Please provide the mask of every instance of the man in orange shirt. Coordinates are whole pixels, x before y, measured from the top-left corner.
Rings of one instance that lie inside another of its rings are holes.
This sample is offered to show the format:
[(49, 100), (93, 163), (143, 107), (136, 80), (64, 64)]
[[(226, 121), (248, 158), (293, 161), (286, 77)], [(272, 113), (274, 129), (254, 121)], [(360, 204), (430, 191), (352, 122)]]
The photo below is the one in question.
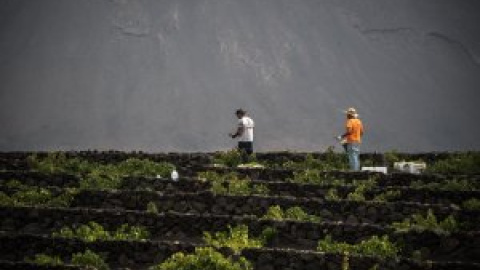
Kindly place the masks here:
[(353, 171), (360, 171), (360, 159), (359, 159), (361, 139), (364, 131), (362, 122), (358, 119), (358, 115), (355, 108), (349, 108), (346, 112), (347, 117), (346, 126), (346, 133), (340, 136), (341, 139), (346, 141), (346, 149), (349, 161), (350, 169)]

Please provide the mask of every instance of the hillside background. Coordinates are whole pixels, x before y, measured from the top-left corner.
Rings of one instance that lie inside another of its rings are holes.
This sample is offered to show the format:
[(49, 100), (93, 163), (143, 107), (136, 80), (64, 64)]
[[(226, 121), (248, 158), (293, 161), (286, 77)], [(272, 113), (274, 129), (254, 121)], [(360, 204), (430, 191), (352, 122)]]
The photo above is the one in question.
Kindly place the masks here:
[(407, 151), (480, 150), (479, 98), (480, 93), (480, 0), (203, 0), (0, 0), (0, 151), (25, 150), (58, 150), (105, 149), (159, 151), (210, 151), (227, 149), (235, 144), (227, 135), (235, 126), (234, 110), (241, 107), (247, 110), (256, 122), (256, 145), (258, 150), (277, 150), (320, 151), (335, 143), (333, 137), (343, 131), (344, 109), (353, 106), (357, 108), (366, 128), (364, 151), (381, 151), (393, 149)]

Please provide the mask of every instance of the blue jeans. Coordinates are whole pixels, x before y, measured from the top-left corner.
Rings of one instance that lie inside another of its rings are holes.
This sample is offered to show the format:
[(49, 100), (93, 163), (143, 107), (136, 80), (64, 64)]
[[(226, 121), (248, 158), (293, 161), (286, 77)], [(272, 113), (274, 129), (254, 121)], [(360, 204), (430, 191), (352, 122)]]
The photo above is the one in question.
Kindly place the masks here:
[(348, 143), (346, 144), (347, 148), (347, 153), (349, 161), (350, 169), (353, 171), (359, 171), (360, 169), (360, 157), (359, 159), (360, 151), (360, 144), (358, 143)]

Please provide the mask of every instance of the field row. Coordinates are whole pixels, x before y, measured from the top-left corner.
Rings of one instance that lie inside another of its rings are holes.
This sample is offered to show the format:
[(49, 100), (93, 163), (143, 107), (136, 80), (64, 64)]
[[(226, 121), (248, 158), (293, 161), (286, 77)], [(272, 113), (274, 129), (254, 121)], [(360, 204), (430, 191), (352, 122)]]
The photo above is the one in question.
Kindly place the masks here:
[(16, 234), (29, 234), (50, 236), (54, 231), (59, 231), (65, 226), (74, 227), (94, 221), (102, 225), (105, 229), (113, 230), (123, 224), (127, 224), (145, 227), (150, 233), (149, 239), (156, 241), (176, 241), (198, 245), (204, 244), (202, 238), (205, 232), (212, 232), (227, 231), (230, 226), (247, 225), (251, 237), (258, 237), (265, 228), (273, 228), (276, 232), (265, 247), (276, 248), (286, 248), (292, 250), (316, 250), (317, 242), (329, 235), (335, 240), (353, 244), (369, 238), (375, 235), (388, 235), (389, 239), (401, 246), (401, 257), (412, 257), (415, 252), (421, 252), (422, 259), (438, 261), (453, 261), (476, 262), (479, 255), (480, 234), (476, 232), (462, 232), (444, 235), (426, 231), (418, 232), (395, 233), (391, 229), (375, 225), (363, 224), (351, 224), (328, 222), (317, 223), (309, 222), (259, 220), (255, 218), (245, 217), (169, 213), (163, 214), (154, 214), (136, 211), (77, 209), (49, 209), (29, 207), (1, 208), (2, 220), (0, 230), (5, 231), (5, 235)]
[(434, 213), (436, 218), (440, 220), (452, 216), (462, 228), (468, 228), (468, 230), (478, 230), (478, 224), (480, 217), (477, 211), (470, 211), (460, 210), (456, 207), (405, 202), (387, 202), (340, 200), (325, 200), (321, 198), (303, 198), (255, 195), (218, 195), (209, 191), (197, 193), (167, 193), (151, 191), (108, 190), (84, 190), (76, 191), (54, 188), (41, 190), (35, 193), (31, 191), (21, 192), (4, 187), (0, 189), (4, 195), (0, 199), (1, 205), (31, 205), (62, 206), (103, 209), (116, 209), (146, 211), (151, 208), (158, 212), (167, 212), (171, 211), (183, 213), (214, 214), (220, 215), (253, 216), (262, 217), (273, 207), (279, 207), (283, 209), (298, 207), (307, 214), (317, 216), (323, 220), (340, 221), (352, 223), (389, 224), (393, 222), (399, 222), (414, 215), (425, 215), (430, 211)]
[[(8, 261), (22, 261), (24, 257), (19, 257), (15, 254), (24, 254), (28, 257), (41, 252), (48, 254), (54, 254), (62, 258), (68, 258), (72, 253), (81, 252), (88, 249), (103, 255), (111, 268), (128, 267), (135, 269), (143, 269), (163, 261), (176, 252), (193, 252), (195, 245), (184, 243), (155, 242), (149, 241), (99, 241), (91, 243), (76, 240), (55, 238), (33, 235), (7, 235), (0, 233), (1, 244), (0, 246), (1, 258)], [(314, 270), (319, 269), (336, 270), (345, 265), (345, 259), (342, 255), (314, 252), (261, 248), (263, 249), (244, 249), (240, 254), (253, 263), (254, 269), (261, 270), (285, 269), (304, 270)], [(373, 268), (380, 269), (431, 270), (443, 270), (480, 269), (480, 264), (460, 262), (438, 262), (422, 263), (404, 259), (383, 261), (372, 257), (350, 255), (348, 259), (348, 264), (351, 269), (362, 270), (368, 270)], [(232, 255), (231, 251), (225, 249), (221, 251), (226, 255)], [(17, 252), (12, 252), (13, 247)]]
[[(146, 190), (170, 193), (192, 193), (210, 191), (231, 194), (261, 194), (273, 196), (289, 196), (302, 198), (325, 198), (329, 200), (343, 200), (348, 199), (372, 201), (386, 201), (393, 202), (398, 201), (431, 204), (455, 205), (461, 206), (470, 200), (480, 198), (480, 190), (476, 189), (478, 185), (465, 181), (451, 181), (436, 185), (430, 184), (420, 184), (416, 187), (400, 186), (381, 186), (378, 179), (364, 180), (357, 180), (348, 182), (340, 180), (325, 181), (321, 184), (316, 183), (310, 184), (291, 182), (276, 182), (270, 181), (242, 179), (235, 175), (233, 176), (229, 174), (223, 175), (208, 172), (199, 175), (207, 177), (181, 178), (178, 182), (165, 178), (125, 177), (121, 180), (117, 188), (124, 190)], [(80, 181), (77, 177), (69, 175), (48, 175), (32, 172), (0, 172), (0, 184), (5, 187), (17, 188), (35, 187), (52, 187), (77, 188), (81, 187)]]
[[(169, 162), (178, 168), (185, 167), (195, 167), (216, 164), (235, 168), (242, 160), (238, 152), (234, 151), (207, 153), (151, 153), (110, 151), (106, 152), (92, 151), (82, 151), (80, 152), (8, 152), (0, 153), (0, 170), (29, 170), (28, 158), (33, 155), (43, 158), (61, 154), (67, 157), (85, 160), (94, 163), (110, 164), (124, 161), (131, 158), (146, 159), (158, 162)], [(480, 159), (479, 152), (439, 153), (421, 153), (413, 154), (391, 151), (384, 153), (362, 153), (360, 157), (364, 166), (387, 166), (392, 167), (394, 162), (401, 161), (420, 161), (425, 162), (430, 170), (441, 174), (458, 173), (479, 174), (480, 170), (477, 165)], [(333, 169), (339, 170), (348, 168), (348, 162), (345, 154), (329, 150), (325, 152), (307, 153), (285, 152), (278, 152), (256, 153), (252, 161), (265, 167), (279, 169), (304, 167), (306, 166), (329, 170)]]
[[(480, 155), (476, 153), (407, 155), (402, 157), (426, 161), (429, 169), (427, 174), (348, 172), (345, 155), (332, 152), (307, 154), (297, 153), (265, 153), (257, 155), (240, 169), (241, 156), (235, 151), (206, 154), (154, 154), (111, 152), (27, 153), (0, 153), (0, 269), (79, 269), (80, 265), (89, 265), (101, 269), (126, 269), (176, 270), (187, 263), (190, 269), (218, 268), (212, 265), (230, 265), (225, 270), (325, 269), (330, 270), (375, 270), (480, 269), (480, 172), (477, 165)], [(362, 155), (362, 164), (391, 164), (403, 156), (394, 153), (382, 155)], [(180, 179), (169, 179), (175, 169), (180, 175)], [(149, 268), (160, 263), (162, 267)]]

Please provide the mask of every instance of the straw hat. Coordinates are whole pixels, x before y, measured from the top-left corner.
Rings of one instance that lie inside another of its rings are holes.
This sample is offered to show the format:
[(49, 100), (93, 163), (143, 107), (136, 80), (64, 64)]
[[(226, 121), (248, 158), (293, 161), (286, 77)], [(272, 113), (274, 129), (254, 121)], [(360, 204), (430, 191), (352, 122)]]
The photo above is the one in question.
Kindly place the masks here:
[(359, 116), (355, 108), (351, 107), (349, 108), (344, 112), (348, 115), (351, 115), (355, 117), (358, 117)]

